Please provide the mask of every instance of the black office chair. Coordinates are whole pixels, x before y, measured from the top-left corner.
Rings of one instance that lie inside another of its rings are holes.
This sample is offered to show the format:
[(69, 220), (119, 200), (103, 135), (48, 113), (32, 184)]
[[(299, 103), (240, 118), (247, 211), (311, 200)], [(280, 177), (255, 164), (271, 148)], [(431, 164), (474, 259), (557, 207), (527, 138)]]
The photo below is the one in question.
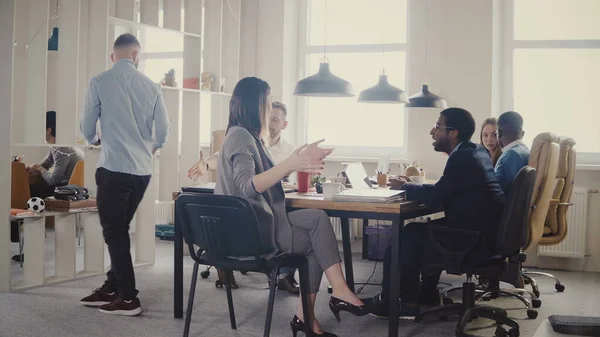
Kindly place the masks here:
[[(462, 336), (467, 323), (476, 317), (481, 317), (493, 320), (498, 324), (495, 335), (516, 337), (520, 335), (518, 323), (507, 317), (507, 311), (500, 308), (475, 304), (475, 285), (472, 281), (473, 275), (478, 275), (488, 279), (498, 279), (507, 268), (507, 258), (518, 255), (522, 246), (526, 233), (536, 173), (534, 168), (526, 166), (519, 171), (511, 186), (504, 209), (498, 232), (495, 253), (488, 261), (477, 267), (468, 266), (463, 262), (468, 253), (472, 251), (479, 240), (479, 232), (441, 227), (430, 227), (430, 238), (446, 257), (446, 270), (448, 274), (460, 275), (467, 274), (467, 280), (463, 285), (462, 303), (450, 304), (423, 313), (414, 319), (420, 321), (433, 317), (444, 319), (451, 315), (460, 315), (461, 317), (456, 327), (456, 336)], [(456, 242), (463, 242), (463, 249), (456, 248)], [(510, 327), (509, 331), (504, 330), (501, 325), (506, 325)], [(438, 269), (436, 265), (431, 269)]]
[[(304, 255), (288, 254), (283, 254), (271, 259), (265, 259), (261, 256), (272, 253), (275, 247), (273, 242), (266, 243), (261, 238), (261, 228), (258, 223), (255, 213), (247, 201), (241, 198), (219, 195), (213, 195), (190, 193), (183, 193), (176, 199), (175, 208), (177, 225), (181, 226), (184, 238), (189, 248), (191, 257), (195, 261), (190, 289), (184, 333), (184, 337), (188, 336), (189, 332), (199, 265), (210, 265), (220, 268), (241, 271), (250, 271), (264, 273), (271, 279), (267, 313), (264, 331), (264, 336), (268, 337), (270, 333), (275, 293), (276, 278), (281, 267), (291, 267), (300, 269), (300, 285), (306, 284), (308, 279), (307, 259)], [(225, 283), (232, 330), (236, 328), (236, 323), (230, 284)], [(301, 287), (301, 292), (305, 323), (311, 326), (305, 287)], [(196, 250), (195, 246), (202, 248)]]

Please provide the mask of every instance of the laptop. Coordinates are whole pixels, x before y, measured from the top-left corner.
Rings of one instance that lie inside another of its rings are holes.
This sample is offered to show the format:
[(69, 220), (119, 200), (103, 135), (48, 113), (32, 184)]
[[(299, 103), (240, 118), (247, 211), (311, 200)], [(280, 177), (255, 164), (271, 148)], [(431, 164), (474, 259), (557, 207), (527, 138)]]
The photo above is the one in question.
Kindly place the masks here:
[(354, 163), (349, 163), (345, 169), (342, 173), (347, 179), (348, 183), (350, 183), (353, 189), (373, 188), (373, 184), (372, 184), (370, 179), (367, 174), (362, 162), (352, 162)]

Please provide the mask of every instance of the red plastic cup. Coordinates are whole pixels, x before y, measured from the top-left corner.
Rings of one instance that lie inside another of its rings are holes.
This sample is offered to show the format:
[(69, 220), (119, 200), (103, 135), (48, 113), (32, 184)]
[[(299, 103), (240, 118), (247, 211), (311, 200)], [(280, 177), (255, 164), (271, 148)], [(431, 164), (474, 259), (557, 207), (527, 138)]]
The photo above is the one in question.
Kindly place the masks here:
[(310, 181), (310, 174), (306, 172), (297, 172), (297, 176), (298, 190), (299, 193), (307, 193), (309, 189)]

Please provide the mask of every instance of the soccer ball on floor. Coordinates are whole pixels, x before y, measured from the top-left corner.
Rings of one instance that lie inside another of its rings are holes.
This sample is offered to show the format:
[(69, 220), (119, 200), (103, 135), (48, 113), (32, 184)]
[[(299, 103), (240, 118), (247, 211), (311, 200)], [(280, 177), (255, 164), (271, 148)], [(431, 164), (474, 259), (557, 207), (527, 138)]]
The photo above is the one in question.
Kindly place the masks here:
[(38, 197), (33, 197), (27, 201), (27, 209), (36, 213), (40, 213), (44, 211), (45, 207), (45, 203), (44, 200)]

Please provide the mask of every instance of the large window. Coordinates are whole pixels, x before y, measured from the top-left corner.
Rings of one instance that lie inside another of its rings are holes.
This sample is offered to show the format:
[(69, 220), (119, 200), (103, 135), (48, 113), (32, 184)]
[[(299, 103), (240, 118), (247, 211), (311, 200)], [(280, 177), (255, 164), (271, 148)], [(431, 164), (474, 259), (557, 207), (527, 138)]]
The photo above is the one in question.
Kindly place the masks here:
[(306, 76), (316, 73), (325, 51), (330, 64), (331, 71), (336, 75), (350, 82), (353, 86), (356, 97), (346, 98), (302, 98), (299, 107), (304, 110), (304, 119), (300, 121), (300, 128), (304, 127), (305, 133), (298, 135), (310, 141), (325, 138), (327, 144), (336, 147), (336, 155), (349, 156), (366, 156), (375, 157), (382, 153), (400, 153), (404, 144), (404, 104), (370, 104), (357, 102), (357, 96), (363, 90), (376, 84), (383, 67), (391, 84), (404, 89), (406, 81), (406, 20), (407, 0), (380, 0), (369, 6), (364, 1), (352, 0), (309, 0), (307, 9), (306, 38), (301, 40), (301, 60), (306, 61)]
[(579, 154), (577, 162), (585, 164), (600, 164), (600, 110), (597, 97), (600, 90), (600, 21), (598, 17), (600, 10), (600, 0), (514, 0), (506, 2), (506, 12), (513, 15), (506, 28), (508, 51), (506, 55), (507, 69), (512, 69), (512, 81), (506, 86), (508, 99), (505, 108), (517, 111), (523, 115), (525, 122), (526, 142), (530, 143), (538, 133), (549, 131), (575, 138)]

